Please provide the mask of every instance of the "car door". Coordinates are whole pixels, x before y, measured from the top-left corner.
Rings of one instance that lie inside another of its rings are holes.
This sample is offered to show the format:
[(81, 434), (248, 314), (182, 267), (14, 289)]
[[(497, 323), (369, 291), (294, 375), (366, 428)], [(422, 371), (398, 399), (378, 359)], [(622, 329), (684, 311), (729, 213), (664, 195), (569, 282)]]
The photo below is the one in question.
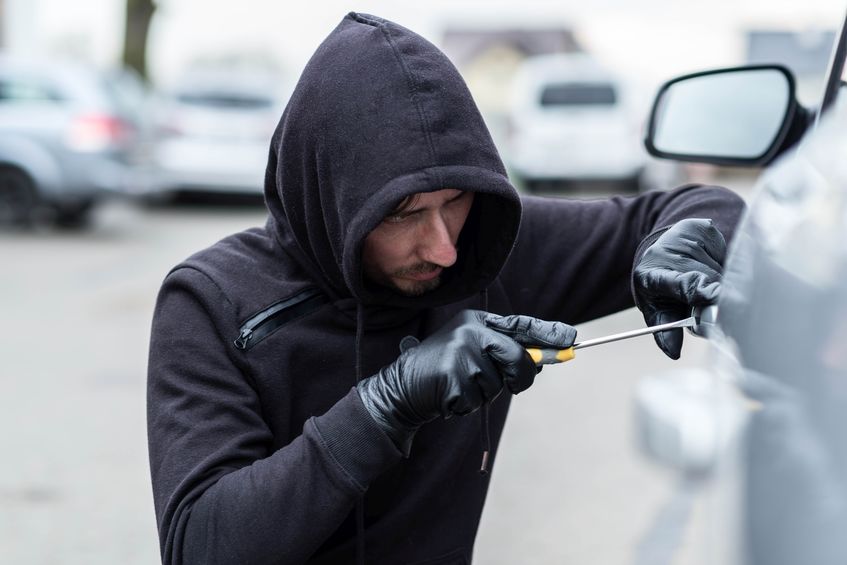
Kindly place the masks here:
[[(834, 46), (821, 104), (816, 108), (801, 108), (793, 98), (791, 75), (771, 66), (768, 77), (762, 67), (701, 73), (673, 81), (658, 95), (645, 142), (652, 154), (689, 161), (741, 165), (766, 165), (729, 252), (719, 303), (718, 329), (712, 337), (710, 362), (699, 371), (654, 376), (642, 382), (637, 399), (642, 444), (651, 456), (677, 469), (685, 484), (697, 486), (709, 501), (700, 563), (774, 565), (847, 563), (847, 429), (847, 160), (847, 106), (844, 102), (845, 29), (843, 23)], [(782, 87), (793, 99), (773, 94)]]

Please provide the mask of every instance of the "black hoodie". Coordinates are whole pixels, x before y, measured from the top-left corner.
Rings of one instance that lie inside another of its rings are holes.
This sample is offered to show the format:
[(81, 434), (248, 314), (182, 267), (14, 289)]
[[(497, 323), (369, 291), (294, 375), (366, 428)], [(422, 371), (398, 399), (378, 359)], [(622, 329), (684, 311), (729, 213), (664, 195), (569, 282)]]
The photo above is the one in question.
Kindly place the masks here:
[[(397, 358), (404, 335), (423, 339), (462, 308), (484, 308), (500, 314), (521, 313), (575, 324), (633, 306), (629, 285), (633, 260), (667, 227), (682, 217), (710, 217), (728, 238), (742, 208), (739, 198), (719, 188), (690, 186), (670, 192), (586, 202), (517, 197), (476, 106), (458, 72), (436, 47), (403, 27), (370, 15), (349, 14), (321, 45), (307, 65), (272, 140), (264, 190), (270, 214), (267, 226), (238, 233), (189, 258), (169, 273), (160, 292), (153, 323), (148, 377), (148, 428), (151, 471), (163, 562), (169, 564), (347, 563), (354, 560), (357, 538), (365, 543), (366, 563), (469, 563), (489, 479), (479, 473), (483, 425), (475, 416), (440, 420), (422, 427), (406, 460), (366, 412), (352, 385)], [(364, 238), (406, 195), (444, 188), (474, 191), (474, 204), (459, 240), (457, 265), (445, 271), (440, 288), (418, 297), (408, 297), (365, 281), (360, 254)], [(489, 406), (492, 456), (496, 451), (510, 399), (505, 393)], [(364, 521), (357, 527), (354, 508), (364, 495)]]

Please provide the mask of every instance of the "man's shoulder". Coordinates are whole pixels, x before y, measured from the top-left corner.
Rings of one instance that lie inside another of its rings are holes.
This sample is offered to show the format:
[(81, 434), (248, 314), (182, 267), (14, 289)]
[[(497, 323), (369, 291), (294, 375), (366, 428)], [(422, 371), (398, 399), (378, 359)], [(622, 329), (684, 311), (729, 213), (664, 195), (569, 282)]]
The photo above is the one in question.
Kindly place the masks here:
[(174, 267), (168, 277), (199, 273), (202, 278), (215, 286), (238, 311), (240, 315), (246, 315), (271, 303), (302, 291), (315, 285), (305, 276), (302, 270), (282, 248), (274, 237), (262, 226), (233, 234), (195, 253)]
[(194, 253), (177, 265), (174, 270), (182, 268), (192, 268), (203, 272), (213, 278), (220, 276), (226, 276), (249, 267), (255, 267), (265, 268), (272, 267), (285, 260), (272, 238), (265, 228), (255, 227), (228, 236), (205, 248)]

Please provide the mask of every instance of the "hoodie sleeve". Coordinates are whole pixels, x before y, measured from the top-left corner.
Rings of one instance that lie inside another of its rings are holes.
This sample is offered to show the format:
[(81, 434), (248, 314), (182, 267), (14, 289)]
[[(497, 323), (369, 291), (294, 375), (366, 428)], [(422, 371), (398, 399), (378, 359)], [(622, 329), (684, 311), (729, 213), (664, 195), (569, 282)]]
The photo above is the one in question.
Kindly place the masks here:
[(734, 193), (718, 186), (686, 185), (667, 192), (653, 191), (634, 197), (618, 197), (594, 200), (582, 200), (527, 197), (523, 199), (524, 214), (515, 247), (500, 276), (515, 312), (577, 324), (597, 318), (634, 306), (631, 290), (632, 268), (647, 248), (675, 222), (687, 218), (711, 218), (729, 243), (744, 209), (744, 202)]
[(345, 519), (372, 479), (401, 458), (399, 452), (376, 426), (353, 389), (324, 414), (306, 421), (301, 435), (274, 451), (274, 439), (262, 416), (258, 395), (249, 377), (249, 366), (225, 341), (237, 327), (235, 310), (221, 291), (205, 274), (191, 268), (180, 268), (169, 274), (160, 292), (153, 321), (148, 372), (148, 440), (153, 487), (163, 564), (301, 563), (308, 559)]

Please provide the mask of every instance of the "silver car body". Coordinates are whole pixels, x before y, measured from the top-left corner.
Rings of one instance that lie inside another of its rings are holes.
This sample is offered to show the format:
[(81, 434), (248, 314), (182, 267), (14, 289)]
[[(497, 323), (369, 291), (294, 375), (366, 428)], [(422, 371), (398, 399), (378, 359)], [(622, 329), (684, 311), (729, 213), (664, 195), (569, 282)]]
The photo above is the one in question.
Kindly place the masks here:
[[(847, 111), (843, 84), (827, 93), (838, 97), (827, 111), (796, 148), (779, 158), (761, 177), (730, 250), (721, 292), (717, 330), (711, 337), (711, 363), (700, 370), (675, 372), (646, 379), (639, 389), (636, 404), (642, 443), (649, 454), (679, 470), (684, 483), (705, 493), (706, 517), (697, 553), (700, 563), (731, 565), (826, 565), (847, 562), (847, 309), (847, 127)], [(845, 53), (844, 29), (833, 57), (835, 78), (839, 80)]]
[(716, 453), (716, 493), (739, 493), (732, 506), (716, 510), (720, 513), (730, 512), (741, 521), (743, 535), (725, 530), (716, 540), (736, 540), (723, 551), (728, 563), (783, 564), (826, 564), (847, 562), (847, 437), (844, 433), (847, 410), (847, 170), (843, 157), (847, 152), (847, 112), (833, 113), (798, 152), (770, 168), (760, 182), (748, 214), (735, 241), (727, 267), (720, 305), (720, 332), (713, 341), (715, 386), (727, 389), (716, 393), (714, 406), (724, 413), (734, 408), (735, 414), (716, 422), (721, 449)]
[(14, 167), (24, 172), (32, 182), (41, 202), (59, 207), (91, 202), (104, 193), (124, 192), (132, 181), (132, 167), (139, 158), (137, 142), (139, 130), (137, 108), (125, 96), (125, 91), (133, 87), (117, 83), (133, 80), (129, 75), (118, 73), (110, 75), (80, 65), (49, 62), (37, 62), (0, 56), (0, 166)]

